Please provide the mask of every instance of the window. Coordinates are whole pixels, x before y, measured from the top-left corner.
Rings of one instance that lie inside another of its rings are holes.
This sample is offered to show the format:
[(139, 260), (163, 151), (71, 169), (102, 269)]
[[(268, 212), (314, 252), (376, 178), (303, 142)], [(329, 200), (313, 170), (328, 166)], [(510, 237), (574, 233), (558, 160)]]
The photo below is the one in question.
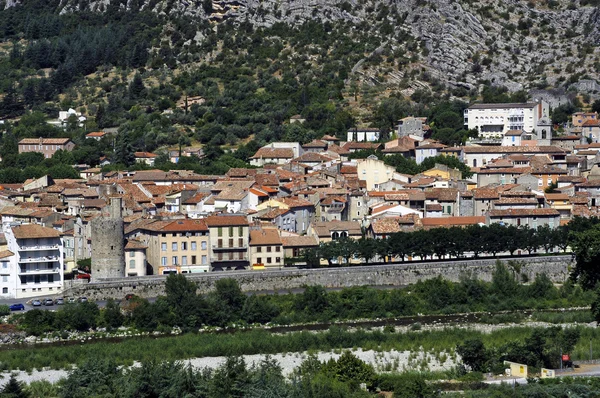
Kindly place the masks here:
[(276, 252), (280, 252), (281, 251), (281, 247), (280, 246), (276, 246), (275, 250)]
[(2, 263), (2, 268), (5, 269), (8, 267), (8, 262), (4, 261)]
[(135, 252), (134, 251), (130, 251), (130, 258), (136, 257), (135, 256)]
[(8, 288), (7, 287), (3, 287), (2, 289), (2, 293), (5, 294), (9, 293), (8, 292)]
[(218, 227), (218, 236), (221, 237), (222, 235), (222, 227)]
[(2, 276), (2, 282), (8, 282), (8, 277), (9, 276), (6, 275)]
[(238, 242), (238, 246), (240, 247), (244, 247), (244, 242), (243, 238), (239, 238)]
[(186, 251), (187, 249), (187, 242), (182, 242), (181, 245), (181, 249), (182, 251)]
[(262, 264), (262, 258), (261, 257), (257, 257), (257, 264)]
[(130, 260), (129, 264), (129, 268), (131, 269), (135, 269), (135, 260)]
[(270, 252), (272, 251), (272, 247), (270, 246), (267, 246), (266, 248), (267, 250), (265, 251)]
[(243, 236), (243, 226), (239, 226), (238, 229), (238, 234), (239, 236)]
[(178, 264), (178, 260), (177, 256), (172, 256), (172, 265), (176, 265)]
[(229, 236), (232, 237), (233, 235), (233, 227), (231, 227), (233, 226), (229, 227)]
[(271, 264), (272, 262), (272, 258), (271, 257), (267, 257), (267, 259), (266, 259), (268, 264)]
[(206, 250), (207, 248), (207, 243), (208, 242), (205, 241), (201, 242), (201, 246), (202, 250)]
[(217, 246), (218, 244), (218, 248), (222, 248), (223, 246), (223, 241), (222, 239), (218, 239)]
[(191, 264), (194, 265), (196, 264), (196, 256), (194, 255), (192, 256), (191, 257)]
[(280, 257), (276, 257), (276, 263), (280, 263), (281, 262), (281, 258)]
[(162, 266), (166, 266), (167, 264), (167, 257), (161, 257), (161, 264)]
[(192, 242), (191, 243), (191, 250), (193, 251), (197, 250), (197, 245), (195, 241), (194, 241)]
[(178, 246), (176, 242), (173, 242), (172, 245), (172, 251), (177, 251)]
[(183, 266), (187, 265), (187, 256), (182, 256), (182, 265), (185, 265)]
[(229, 246), (227, 246), (231, 248), (234, 247), (234, 241), (233, 239), (229, 239)]
[(206, 255), (202, 255), (201, 260), (203, 265), (207, 264), (207, 257)]
[(256, 249), (257, 254), (258, 253), (261, 253), (262, 251), (262, 247), (260, 246), (259, 245)]

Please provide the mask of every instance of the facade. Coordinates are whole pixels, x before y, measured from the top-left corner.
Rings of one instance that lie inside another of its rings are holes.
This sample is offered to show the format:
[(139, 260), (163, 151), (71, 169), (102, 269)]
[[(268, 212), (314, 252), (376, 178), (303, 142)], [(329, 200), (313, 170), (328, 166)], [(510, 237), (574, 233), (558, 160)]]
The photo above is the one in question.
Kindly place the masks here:
[(423, 126), (425, 118), (409, 117), (402, 118), (399, 122), (397, 131), (398, 137), (402, 137), (411, 135), (421, 137), (424, 135)]
[(34, 152), (39, 152), (43, 154), (45, 158), (51, 158), (57, 150), (72, 151), (75, 145), (69, 138), (43, 138), (26, 138), (21, 140), (18, 145), (19, 153)]
[(107, 278), (118, 278), (125, 277), (125, 259), (124, 248), (125, 244), (124, 231), (124, 222), (122, 216), (122, 202), (121, 198), (111, 198), (111, 202), (109, 206), (109, 214), (104, 214), (91, 221), (91, 234), (92, 246), (91, 265), (92, 277), (94, 281)]
[(262, 229), (255, 229), (250, 231), (250, 240), (249, 245), (250, 255), (250, 259), (253, 269), (270, 268), (281, 268), (284, 264), (283, 258), (284, 260), (283, 246), (279, 231), (275, 228), (266, 228)]
[(358, 179), (366, 181), (366, 189), (370, 191), (379, 188), (379, 184), (392, 180), (396, 172), (395, 167), (387, 165), (372, 154), (366, 159), (361, 159), (357, 161), (357, 169)]
[(54, 229), (35, 224), (28, 224), (12, 226), (5, 224), (4, 229), (8, 250), (0, 253), (0, 281), (1, 297), (10, 298), (26, 298), (60, 293), (63, 287), (64, 263), (63, 245), (60, 232)]
[(347, 142), (373, 142), (379, 140), (380, 134), (380, 130), (375, 128), (354, 128), (347, 131)]
[(154, 166), (155, 160), (158, 156), (156, 154), (148, 152), (135, 152), (134, 154), (136, 162), (145, 164), (149, 166)]
[(415, 148), (415, 152), (416, 160), (417, 164), (421, 164), (424, 160), (430, 157), (435, 157), (441, 155), (441, 150), (445, 148), (445, 145), (440, 144), (436, 143), (427, 143), (429, 144), (420, 145)]
[(475, 104), (464, 110), (464, 123), (468, 130), (474, 129), (478, 131), (481, 138), (502, 138), (505, 133), (510, 130), (521, 130), (527, 133), (532, 133), (538, 124), (540, 119), (549, 115), (549, 105), (543, 101), (538, 102), (522, 103), (486, 104)]
[(245, 215), (234, 215), (224, 214), (220, 215), (209, 216), (205, 220), (209, 230), (209, 241), (210, 263), (212, 271), (237, 270), (248, 269), (250, 263), (248, 255), (249, 235), (249, 224)]
[(504, 225), (521, 226), (527, 226), (534, 229), (546, 225), (553, 229), (558, 227), (560, 224), (560, 214), (558, 210), (549, 208), (537, 208), (533, 209), (518, 209), (496, 210), (490, 210), (486, 216), (486, 224), (489, 225), (492, 223), (500, 223)]
[(128, 277), (133, 276), (146, 276), (146, 252), (147, 246), (139, 240), (130, 239), (127, 243), (125, 247), (125, 251), (126, 273)]
[(593, 120), (597, 121), (598, 120), (598, 113), (596, 112), (577, 112), (572, 115), (572, 125), (575, 127), (582, 127), (586, 121)]

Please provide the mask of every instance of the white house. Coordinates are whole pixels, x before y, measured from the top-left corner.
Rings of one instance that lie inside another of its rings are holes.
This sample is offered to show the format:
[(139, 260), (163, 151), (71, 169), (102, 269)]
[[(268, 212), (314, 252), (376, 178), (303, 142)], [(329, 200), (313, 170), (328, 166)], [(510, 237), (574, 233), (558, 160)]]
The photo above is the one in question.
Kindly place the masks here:
[(476, 129), (481, 137), (486, 138), (501, 138), (508, 130), (521, 130), (527, 133), (532, 133), (538, 124), (538, 121), (544, 117), (549, 116), (549, 104), (543, 101), (538, 102), (522, 103), (480, 104), (475, 104), (464, 110), (464, 124), (469, 130)]
[(60, 293), (63, 289), (64, 255), (63, 243), (60, 232), (54, 229), (35, 224), (12, 225), (4, 224), (4, 231), (10, 253), (3, 253), (0, 262), (0, 281), (1, 297), (10, 298), (27, 298)]
[(427, 143), (419, 146), (415, 148), (415, 152), (416, 160), (417, 164), (421, 164), (424, 160), (430, 157), (435, 157), (441, 155), (441, 150), (445, 148), (446, 146), (442, 144), (436, 143)]
[(519, 130), (509, 130), (504, 134), (501, 145), (504, 146), (520, 146), (522, 145), (522, 141), (523, 131)]
[(365, 141), (372, 142), (379, 140), (380, 136), (380, 130), (375, 128), (354, 128), (347, 131), (347, 142), (363, 142)]

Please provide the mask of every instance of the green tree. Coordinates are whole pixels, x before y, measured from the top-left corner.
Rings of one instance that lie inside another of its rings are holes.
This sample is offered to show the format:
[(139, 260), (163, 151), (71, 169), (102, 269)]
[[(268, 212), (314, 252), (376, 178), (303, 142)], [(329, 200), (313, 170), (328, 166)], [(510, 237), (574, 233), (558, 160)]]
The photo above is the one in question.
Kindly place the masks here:
[(489, 354), (485, 347), (484, 343), (479, 339), (471, 339), (469, 340), (465, 340), (463, 344), (459, 344), (456, 348), (456, 352), (461, 356), (463, 363), (471, 368), (471, 370), (479, 372), (485, 372), (487, 369), (486, 364), (489, 359)]
[(24, 388), (22, 383), (16, 380), (15, 374), (11, 376), (7, 384), (3, 388), (1, 394), (0, 392), (0, 397), (5, 398), (27, 398), (30, 396)]
[(346, 350), (342, 354), (337, 360), (331, 359), (323, 366), (322, 371), (323, 372), (332, 376), (342, 382), (349, 384), (351, 388), (355, 390), (359, 388), (362, 383), (366, 384), (368, 389), (373, 389), (376, 378), (376, 374), (372, 365), (370, 365), (361, 360), (350, 351)]
[(570, 235), (571, 246), (576, 259), (576, 265), (571, 273), (571, 277), (575, 281), (579, 282), (585, 289), (591, 289), (595, 287), (600, 280), (600, 269), (597, 265), (600, 261), (600, 225), (597, 224), (586, 230), (581, 232), (573, 231)]

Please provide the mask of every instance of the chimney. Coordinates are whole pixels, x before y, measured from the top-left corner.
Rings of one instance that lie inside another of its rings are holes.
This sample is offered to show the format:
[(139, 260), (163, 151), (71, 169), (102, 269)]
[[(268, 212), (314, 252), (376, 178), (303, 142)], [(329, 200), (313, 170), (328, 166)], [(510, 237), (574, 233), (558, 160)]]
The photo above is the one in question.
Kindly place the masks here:
[(110, 199), (110, 218), (117, 219), (122, 217), (122, 198), (118, 197), (113, 197), (111, 198)]

